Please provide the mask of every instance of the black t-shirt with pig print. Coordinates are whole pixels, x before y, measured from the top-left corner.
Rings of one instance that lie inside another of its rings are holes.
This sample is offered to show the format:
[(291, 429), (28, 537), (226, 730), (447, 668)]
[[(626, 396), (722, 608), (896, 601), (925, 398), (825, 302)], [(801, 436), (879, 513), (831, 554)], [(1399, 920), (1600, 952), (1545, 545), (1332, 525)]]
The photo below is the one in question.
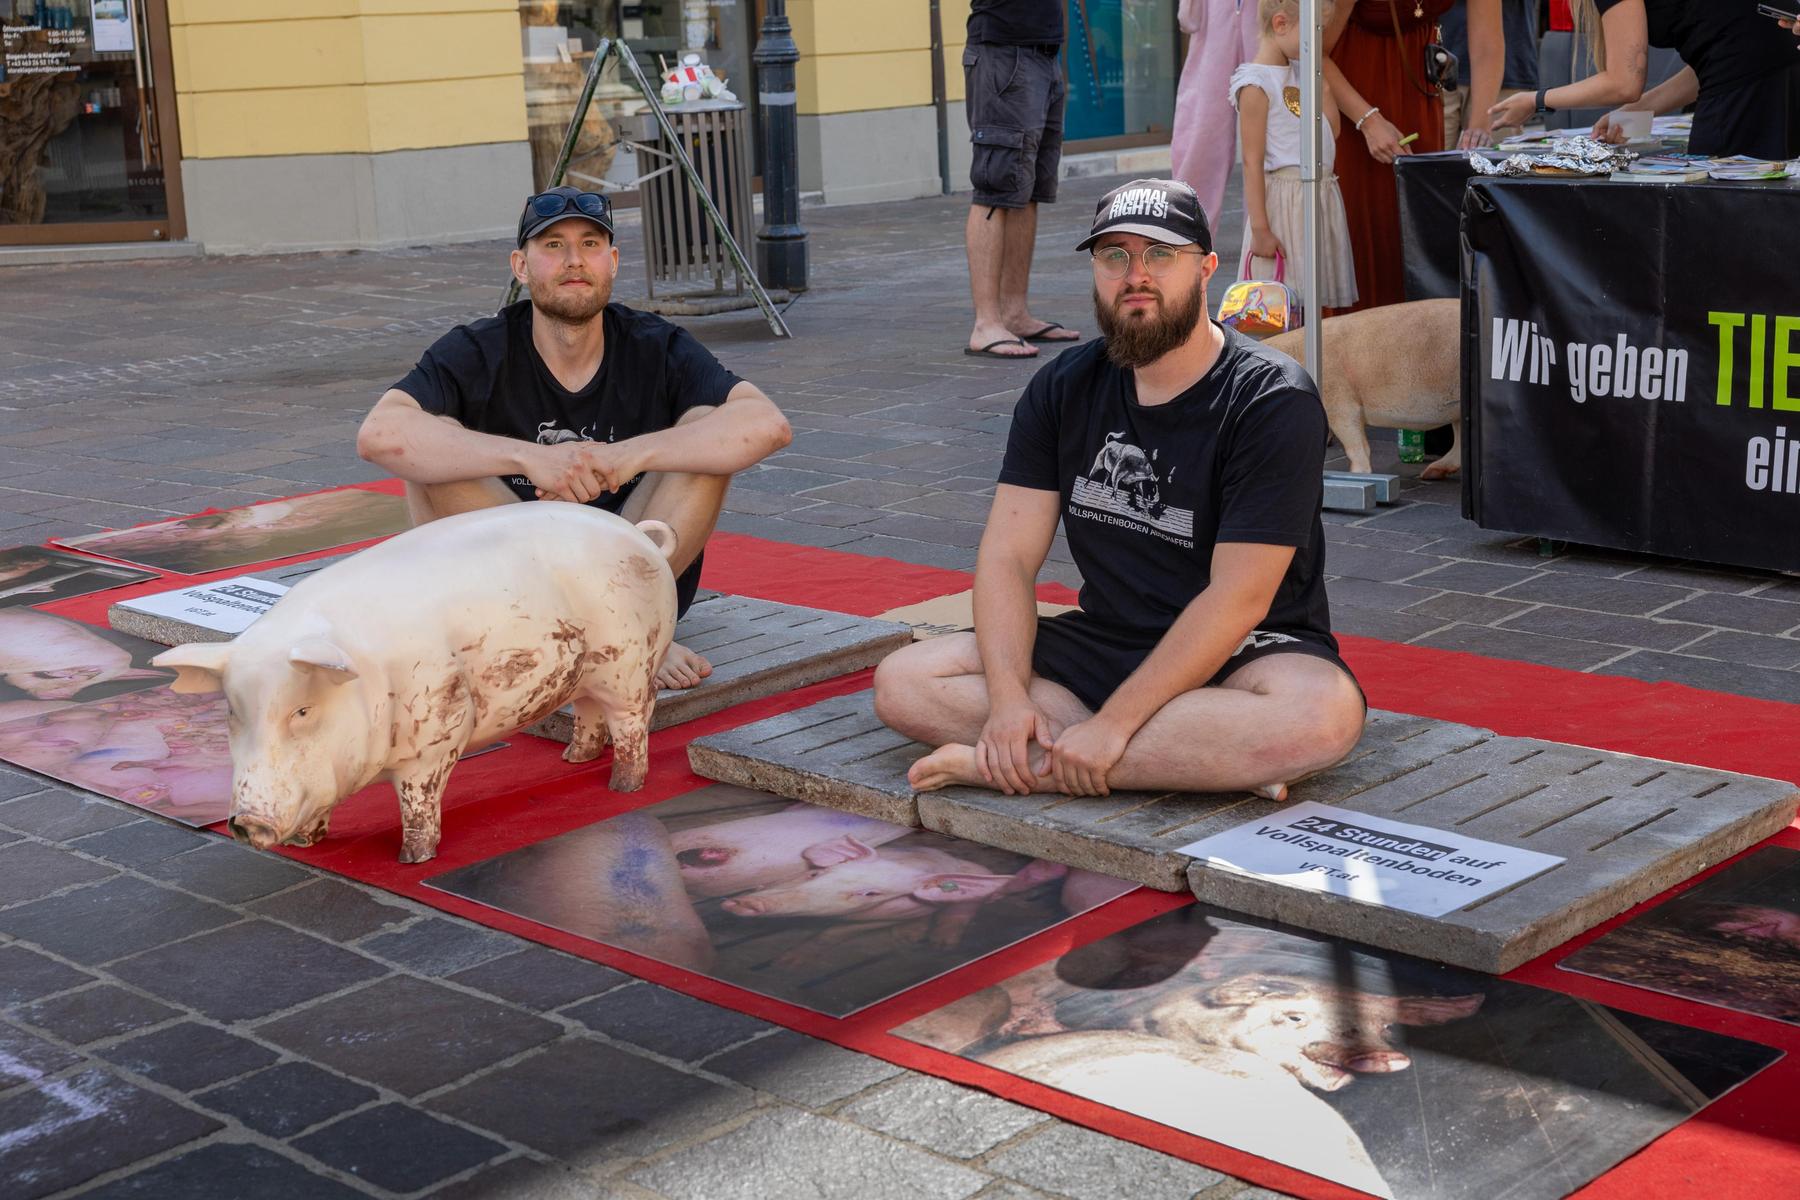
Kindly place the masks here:
[(1320, 515), (1327, 422), (1315, 385), (1295, 362), (1225, 328), (1224, 347), (1212, 369), (1189, 389), (1164, 405), (1139, 405), (1133, 374), (1110, 363), (1101, 339), (1064, 352), (1037, 373), (1016, 406), (1000, 483), (1060, 493), (1062, 522), (1075, 564), (1081, 572), (1080, 609), (1129, 640), (1153, 645), (1208, 583), (1213, 549), (1220, 541), (1292, 546), (1297, 550), (1266, 617), (1256, 628), (1320, 638), (1334, 649), (1324, 582), (1324, 540)]
[[(690, 332), (658, 316), (610, 302), (603, 311), (605, 350), (596, 375), (576, 392), (564, 388), (538, 354), (531, 337), (532, 305), (527, 299), (503, 308), (497, 315), (456, 327), (428, 348), (410, 373), (393, 387), (413, 398), (426, 412), (449, 416), (471, 430), (543, 444), (582, 441), (615, 442), (670, 427), (691, 408), (722, 405), (740, 378), (725, 368)], [(696, 589), (702, 563), (697, 559), (678, 581), (679, 605), (684, 612)], [(639, 481), (634, 479), (613, 493), (600, 495), (590, 504), (618, 513)], [(535, 488), (524, 475), (501, 477), (513, 492), (525, 500), (535, 499)]]

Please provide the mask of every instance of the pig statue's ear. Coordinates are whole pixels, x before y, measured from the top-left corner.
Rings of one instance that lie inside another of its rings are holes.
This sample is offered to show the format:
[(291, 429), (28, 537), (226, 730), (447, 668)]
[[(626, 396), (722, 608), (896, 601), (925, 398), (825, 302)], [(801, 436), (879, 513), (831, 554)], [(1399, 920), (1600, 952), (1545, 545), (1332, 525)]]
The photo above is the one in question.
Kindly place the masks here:
[(829, 867), (857, 860), (878, 857), (876, 850), (852, 836), (847, 835), (839, 838), (809, 846), (802, 850), (802, 857), (810, 865), (816, 867)]
[(343, 684), (359, 677), (345, 650), (325, 638), (306, 638), (290, 649), (289, 660), (295, 667), (323, 678), (334, 684)]
[(923, 877), (911, 893), (913, 898), (922, 902), (954, 904), (985, 901), (1000, 893), (1014, 878), (1009, 875), (989, 875), (942, 873)]
[(197, 693), (219, 691), (222, 686), (222, 674), (228, 660), (231, 647), (229, 643), (191, 643), (167, 649), (150, 660), (152, 666), (177, 670), (177, 676), (170, 689), (177, 693)]

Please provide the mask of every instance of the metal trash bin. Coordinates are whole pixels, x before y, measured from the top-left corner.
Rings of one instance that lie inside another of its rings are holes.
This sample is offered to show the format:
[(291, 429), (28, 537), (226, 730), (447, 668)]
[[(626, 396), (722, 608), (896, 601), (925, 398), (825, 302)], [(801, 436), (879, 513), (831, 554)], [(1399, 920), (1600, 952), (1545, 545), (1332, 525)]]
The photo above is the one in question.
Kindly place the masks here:
[[(724, 292), (726, 272), (734, 274), (737, 295), (745, 292), (745, 282), (723, 240), (718, 235), (694, 189), (664, 139), (652, 113), (635, 114), (634, 147), (643, 166), (647, 157), (656, 163), (651, 171), (640, 171), (638, 182), (646, 260), (646, 288), (654, 299), (657, 285), (709, 283), (712, 293)], [(746, 131), (747, 109), (741, 102), (696, 101), (665, 109), (668, 120), (738, 246), (747, 246), (754, 227), (751, 186), (753, 170)]]

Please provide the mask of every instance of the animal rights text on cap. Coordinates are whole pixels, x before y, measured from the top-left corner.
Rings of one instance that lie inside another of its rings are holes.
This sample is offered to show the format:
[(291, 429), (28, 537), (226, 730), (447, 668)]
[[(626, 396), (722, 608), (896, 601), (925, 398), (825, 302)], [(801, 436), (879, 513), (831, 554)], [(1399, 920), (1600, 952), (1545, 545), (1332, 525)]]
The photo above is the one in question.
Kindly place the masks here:
[(1137, 179), (1111, 190), (1100, 199), (1089, 235), (1075, 249), (1086, 250), (1103, 235), (1116, 232), (1134, 234), (1167, 244), (1195, 244), (1208, 253), (1214, 248), (1206, 215), (1194, 189), (1182, 182), (1168, 179)]

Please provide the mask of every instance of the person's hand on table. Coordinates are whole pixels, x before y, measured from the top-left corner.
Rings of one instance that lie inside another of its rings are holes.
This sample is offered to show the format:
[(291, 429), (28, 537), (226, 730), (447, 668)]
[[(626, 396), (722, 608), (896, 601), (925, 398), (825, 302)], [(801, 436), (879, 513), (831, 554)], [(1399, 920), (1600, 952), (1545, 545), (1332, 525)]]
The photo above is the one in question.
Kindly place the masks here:
[(1630, 138), (1622, 126), (1612, 118), (1610, 113), (1600, 117), (1591, 130), (1591, 136), (1594, 140), (1609, 144), (1618, 145), (1626, 143)]
[(1466, 126), (1459, 136), (1457, 148), (1463, 150), (1475, 149), (1493, 145), (1493, 127), (1490, 120), (1483, 118)]
[(1536, 96), (1531, 93), (1519, 93), (1501, 100), (1488, 110), (1490, 128), (1497, 127), (1520, 126), (1536, 113)]
[(1055, 735), (1050, 720), (1035, 703), (1025, 699), (1017, 703), (994, 706), (984, 725), (976, 746), (977, 764), (987, 782), (1008, 795), (1028, 795), (1034, 790), (1034, 775), (1029, 758), (1033, 740), (1046, 752), (1050, 751)]
[(1375, 113), (1365, 120), (1362, 131), (1370, 156), (1381, 164), (1392, 164), (1399, 155), (1411, 155), (1411, 150), (1402, 144), (1398, 129), (1380, 113)]

